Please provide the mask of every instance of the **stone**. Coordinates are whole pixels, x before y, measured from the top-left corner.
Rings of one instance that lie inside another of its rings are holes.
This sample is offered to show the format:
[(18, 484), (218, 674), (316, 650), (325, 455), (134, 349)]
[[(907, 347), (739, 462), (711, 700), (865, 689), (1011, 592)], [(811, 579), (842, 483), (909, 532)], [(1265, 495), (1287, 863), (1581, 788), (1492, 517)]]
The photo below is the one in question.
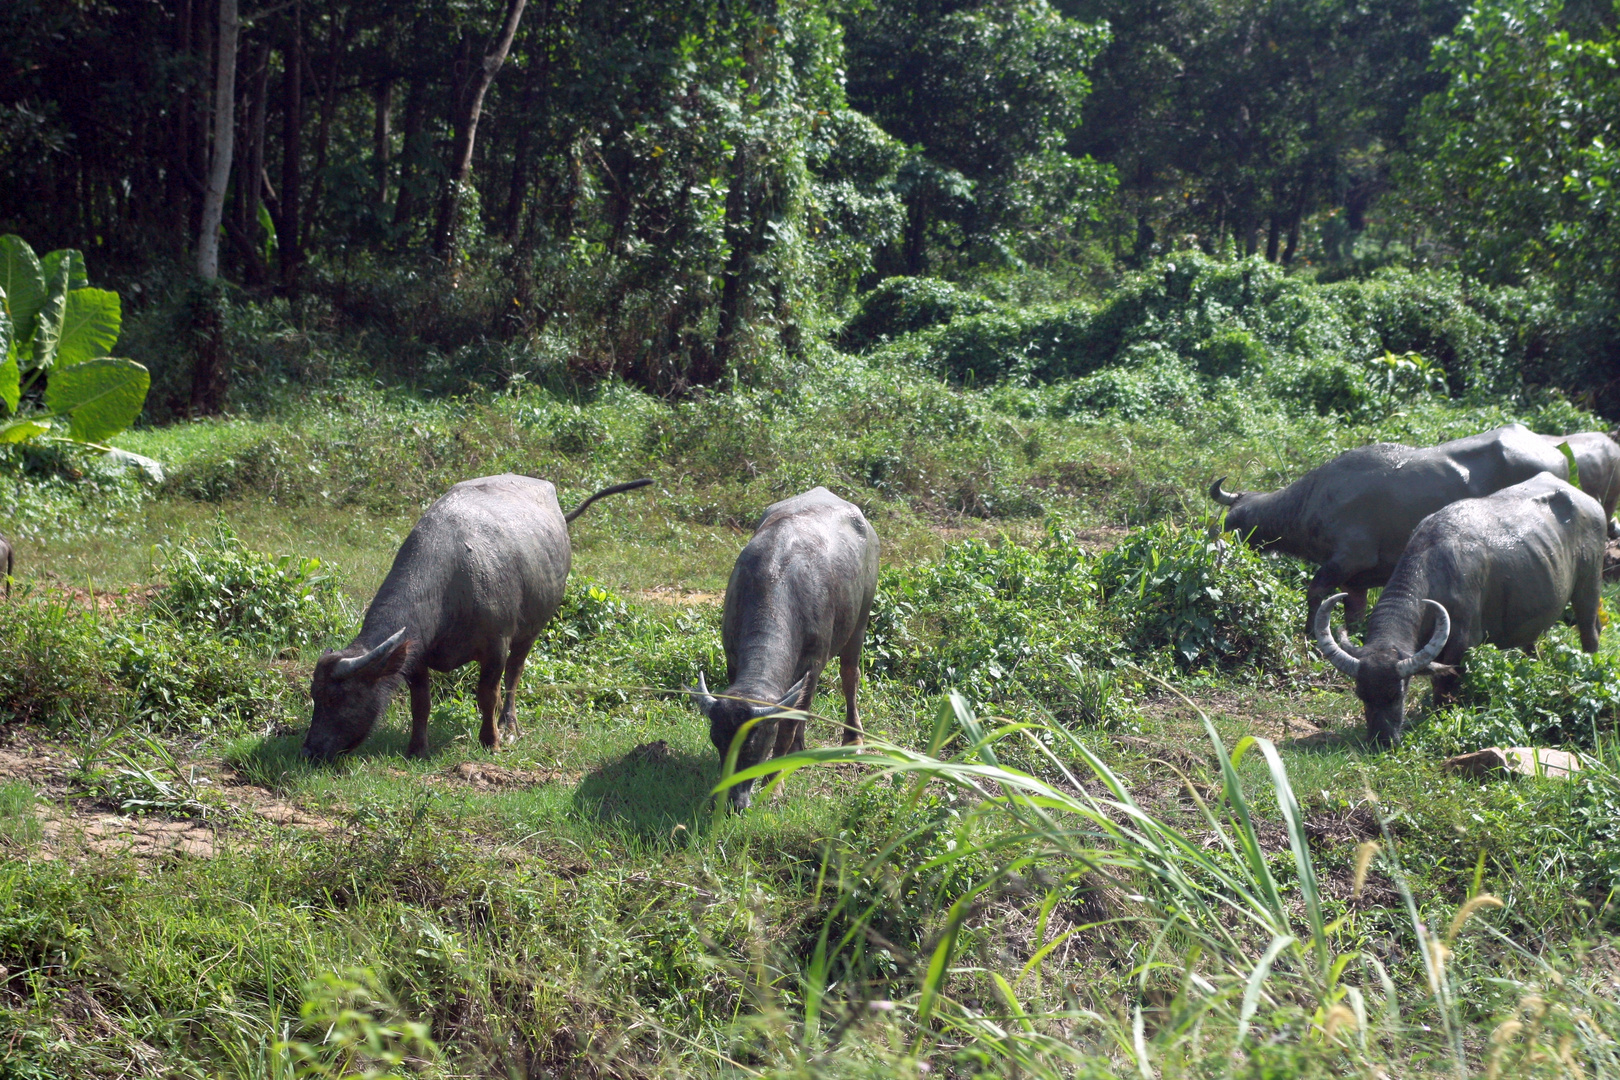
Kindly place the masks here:
[(1482, 779), (1509, 774), (1555, 778), (1566, 778), (1583, 767), (1579, 756), (1570, 752), (1547, 748), (1517, 747), (1490, 747), (1476, 752), (1454, 756), (1441, 764), (1443, 770)]

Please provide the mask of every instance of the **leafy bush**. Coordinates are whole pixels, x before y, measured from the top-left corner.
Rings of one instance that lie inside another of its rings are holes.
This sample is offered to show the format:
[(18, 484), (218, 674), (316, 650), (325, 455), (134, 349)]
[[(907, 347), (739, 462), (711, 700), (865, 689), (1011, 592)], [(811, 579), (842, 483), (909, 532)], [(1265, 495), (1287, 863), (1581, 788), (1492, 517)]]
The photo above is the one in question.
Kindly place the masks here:
[(251, 647), (238, 640), (223, 639), (210, 630), (188, 633), (163, 622), (139, 623), (132, 620), (114, 625), (106, 641), (117, 679), (128, 695), (127, 716), (148, 729), (192, 732), (262, 730), (293, 720), (293, 704), (303, 689), (253, 657)]
[(1620, 720), (1620, 656), (1611, 651), (1588, 655), (1557, 633), (1542, 642), (1537, 656), (1484, 644), (1472, 648), (1465, 659), (1461, 701), (1432, 720), (1423, 736), (1445, 752), (1466, 752), (1493, 745), (1570, 745), (1595, 753), (1600, 737), (1607, 744)]
[(4, 618), (0, 618), (0, 723), (29, 723), (55, 728), (75, 726), (99, 727), (117, 723), (127, 711), (127, 693), (118, 678), (115, 662), (106, 648), (101, 623), (94, 614), (50, 597), (21, 596), (6, 605)]
[(993, 310), (995, 305), (989, 300), (937, 279), (899, 276), (886, 279), (862, 297), (858, 310), (844, 325), (839, 342), (851, 351), (862, 352), (880, 343), (931, 327), (947, 323), (961, 316), (979, 314)]
[[(1549, 361), (1562, 372), (1580, 366), (1571, 356), (1600, 350), (1599, 335), (1582, 334), (1554, 304), (1542, 302), (1524, 290), (1484, 287), (1453, 274), (1384, 271), (1370, 278), (1319, 285), (1258, 259), (1227, 262), (1180, 252), (1126, 279), (1100, 307), (1077, 301), (981, 314), (966, 313), (888, 345), (884, 357), (914, 364), (962, 383), (983, 384), (1017, 376), (1041, 383), (1070, 379), (1140, 362), (1137, 350), (1150, 346), (1183, 363), (1205, 380), (1256, 380), (1265, 392), (1319, 411), (1358, 414), (1373, 397), (1437, 390), (1482, 398), (1512, 396), (1543, 375)], [(1389, 383), (1387, 355), (1420, 357), (1425, 366), (1414, 381), (1399, 373), (1398, 385)]]
[(319, 559), (297, 559), (289, 555), (275, 557), (247, 549), (222, 519), (211, 538), (191, 540), (170, 551), (164, 571), (169, 582), (155, 608), (178, 624), (208, 630), (224, 638), (268, 651), (314, 644), (337, 633), (351, 621), (336, 584), (322, 573)]
[(1113, 681), (1111, 639), (1098, 631), (1096, 592), (1087, 555), (1054, 524), (1038, 547), (970, 541), (951, 547), (941, 560), (883, 572), (873, 608), (865, 652), (872, 671), (910, 684), (927, 693), (953, 687), (995, 701), (1038, 701), (1064, 720), (1108, 724), (1122, 720), (1128, 705)]
[(1305, 605), (1301, 592), (1285, 583), (1266, 559), (1244, 544), (1209, 534), (1209, 522), (1186, 525), (1162, 521), (1136, 531), (1097, 561), (1096, 579), (1106, 611), (1121, 623), (1125, 642), (1133, 652), (1150, 655), (1167, 648), (1180, 667), (1251, 667), (1276, 671), (1297, 666), (1304, 658), (1298, 622)]

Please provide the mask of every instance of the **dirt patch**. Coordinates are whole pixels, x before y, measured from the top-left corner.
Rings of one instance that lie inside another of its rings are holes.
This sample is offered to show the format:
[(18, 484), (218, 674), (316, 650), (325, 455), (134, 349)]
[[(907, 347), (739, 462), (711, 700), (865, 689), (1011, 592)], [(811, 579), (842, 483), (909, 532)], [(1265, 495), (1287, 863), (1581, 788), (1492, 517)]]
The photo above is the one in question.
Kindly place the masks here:
[(54, 572), (48, 571), (42, 575), (43, 587), (40, 591), (74, 605), (103, 613), (125, 612), (147, 606), (163, 587), (158, 585), (138, 586), (107, 590), (86, 588), (71, 584)]
[(577, 782), (583, 774), (575, 771), (536, 769), (524, 769), (481, 762), (463, 762), (447, 770), (434, 779), (445, 779), (479, 788), (523, 788), (558, 782)]
[(116, 857), (128, 854), (141, 858), (157, 858), (169, 856), (212, 857), (218, 850), (218, 839), (215, 829), (207, 824), (187, 819), (135, 818), (109, 814), (99, 814), (91, 817), (76, 815), (71, 819), (47, 820), (44, 824), (46, 839), (59, 847), (70, 842), (69, 837), (76, 831), (88, 852), (107, 857)]
[(716, 606), (723, 602), (724, 592), (681, 589), (667, 586), (655, 586), (635, 593), (636, 597), (644, 602), (669, 606)]

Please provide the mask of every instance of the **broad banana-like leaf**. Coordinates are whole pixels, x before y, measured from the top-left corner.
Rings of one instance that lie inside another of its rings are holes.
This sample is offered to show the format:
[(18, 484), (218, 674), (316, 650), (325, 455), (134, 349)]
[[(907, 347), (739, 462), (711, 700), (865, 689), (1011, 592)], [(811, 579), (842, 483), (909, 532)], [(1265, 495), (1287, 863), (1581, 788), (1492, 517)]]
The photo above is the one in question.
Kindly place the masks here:
[(61, 262), (55, 280), (48, 279), (48, 296), (38, 313), (33, 338), (31, 368), (49, 368), (55, 363), (66, 311), (68, 291), (67, 284), (71, 276), (71, 265), (66, 262)]
[(69, 366), (57, 367), (50, 372), (45, 394), (45, 406), (51, 414), (67, 417), (69, 424), (69, 437), (83, 442), (101, 442), (127, 428), (139, 415), (149, 389), (150, 377), (146, 367), (126, 359), (103, 357)]
[(19, 443), (51, 431), (49, 422), (28, 418), (15, 418), (0, 425), (0, 445)]
[(41, 264), (29, 245), (18, 236), (9, 234), (0, 237), (0, 289), (4, 292), (6, 309), (11, 321), (17, 345), (20, 349), (28, 346), (32, 338), (34, 320), (47, 297), (46, 281)]
[(59, 366), (79, 363), (108, 355), (118, 338), (121, 326), (121, 308), (119, 295), (112, 291), (78, 287), (67, 294), (60, 339), (56, 349), (55, 363)]
[(70, 266), (68, 289), (79, 289), (89, 286), (85, 261), (82, 252), (76, 249), (61, 249), (46, 254), (40, 261), (46, 282), (56, 280), (61, 262), (67, 262)]

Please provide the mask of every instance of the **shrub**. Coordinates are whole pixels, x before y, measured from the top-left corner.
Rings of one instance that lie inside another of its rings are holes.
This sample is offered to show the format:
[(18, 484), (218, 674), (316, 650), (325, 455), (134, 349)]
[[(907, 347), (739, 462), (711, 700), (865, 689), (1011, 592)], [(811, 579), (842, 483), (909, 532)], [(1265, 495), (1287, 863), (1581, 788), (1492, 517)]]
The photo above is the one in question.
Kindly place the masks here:
[(221, 519), (211, 538), (192, 539), (170, 551), (165, 570), (168, 584), (155, 608), (177, 624), (203, 629), (265, 651), (309, 645), (336, 634), (351, 621), (335, 583), (321, 573), (321, 562), (313, 558), (299, 560), (289, 555), (275, 557), (247, 549)]
[(1120, 622), (1125, 642), (1134, 653), (1151, 655), (1167, 648), (1180, 667), (1250, 667), (1276, 671), (1296, 667), (1304, 658), (1297, 623), (1305, 602), (1298, 590), (1286, 584), (1261, 555), (1232, 539), (1210, 535), (1208, 522), (1183, 525), (1162, 521), (1137, 531), (1098, 560), (1095, 577), (1107, 612)]
[(160, 621), (148, 624), (115, 624), (106, 644), (118, 681), (128, 694), (127, 717), (150, 729), (191, 732), (264, 730), (294, 719), (290, 700), (302, 693), (289, 680), (253, 657), (249, 647), (236, 640), (223, 640), (209, 631), (188, 634)]
[(938, 561), (883, 572), (874, 605), (865, 650), (872, 671), (912, 684), (926, 693), (953, 687), (991, 701), (1036, 701), (1067, 722), (1111, 724), (1122, 720), (1129, 706), (1112, 679), (1113, 642), (1098, 626), (1095, 589), (1087, 556), (1054, 524), (1037, 547), (969, 541), (953, 547)]
[(887, 278), (862, 297), (857, 312), (844, 324), (839, 343), (852, 351), (863, 352), (882, 342), (931, 327), (947, 323), (961, 316), (984, 313), (994, 309), (994, 302), (937, 279), (906, 277)]
[(127, 711), (127, 692), (118, 680), (115, 662), (105, 647), (101, 621), (92, 613), (48, 597), (25, 596), (8, 603), (0, 623), (0, 722), (37, 724), (49, 727), (102, 726), (117, 722)]
[(1620, 655), (1610, 652), (1588, 655), (1558, 633), (1543, 641), (1536, 656), (1483, 643), (1467, 652), (1460, 702), (1432, 720), (1424, 736), (1446, 752), (1470, 751), (1493, 745), (1572, 745), (1593, 753), (1601, 737), (1606, 743), (1620, 720)]

